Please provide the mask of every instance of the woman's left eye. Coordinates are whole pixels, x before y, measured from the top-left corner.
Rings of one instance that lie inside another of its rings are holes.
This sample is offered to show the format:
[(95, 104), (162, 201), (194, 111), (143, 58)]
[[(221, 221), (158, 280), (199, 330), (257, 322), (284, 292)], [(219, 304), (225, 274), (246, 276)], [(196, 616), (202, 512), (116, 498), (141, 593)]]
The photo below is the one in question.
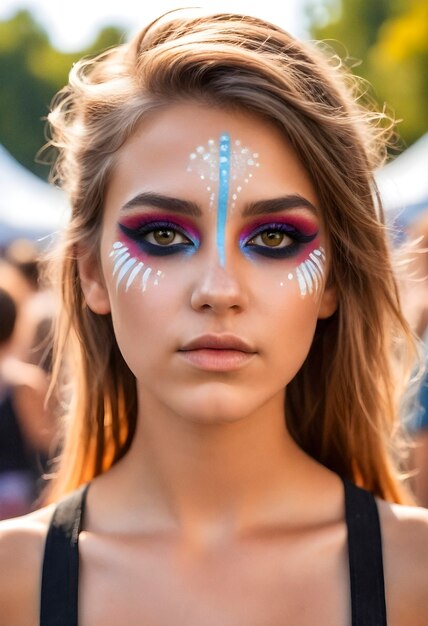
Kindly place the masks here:
[(310, 242), (317, 236), (318, 232), (316, 231), (311, 234), (306, 234), (292, 224), (284, 223), (272, 223), (259, 226), (252, 234), (241, 243), (241, 247), (248, 252), (272, 258), (286, 258), (298, 253), (302, 245)]
[(261, 246), (265, 246), (273, 249), (284, 248), (288, 246), (293, 244), (294, 240), (284, 232), (274, 229), (270, 229), (262, 232), (251, 238), (247, 243), (247, 245)]

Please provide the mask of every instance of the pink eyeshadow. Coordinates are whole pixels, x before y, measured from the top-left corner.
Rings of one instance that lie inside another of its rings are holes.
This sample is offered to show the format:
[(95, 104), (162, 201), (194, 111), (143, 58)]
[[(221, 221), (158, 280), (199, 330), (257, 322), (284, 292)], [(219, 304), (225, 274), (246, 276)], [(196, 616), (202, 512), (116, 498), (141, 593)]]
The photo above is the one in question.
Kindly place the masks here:
[(265, 226), (267, 227), (272, 224), (284, 224), (299, 231), (306, 236), (310, 236), (316, 233), (318, 229), (317, 223), (308, 219), (298, 216), (292, 216), (288, 217), (282, 216), (276, 216), (272, 215), (272, 219), (266, 220), (266, 218), (260, 219), (250, 224), (242, 233), (240, 238), (244, 239), (248, 237), (256, 230), (261, 227)]
[(129, 253), (132, 257), (137, 258), (145, 263), (147, 263), (149, 259), (149, 255), (146, 254), (136, 242), (126, 236), (125, 234), (121, 233), (120, 237), (120, 241), (128, 248)]
[(196, 242), (200, 242), (200, 235), (191, 222), (181, 217), (177, 218), (176, 215), (172, 215), (160, 213), (161, 214), (148, 214), (131, 216), (121, 220), (122, 225), (130, 229), (136, 230), (141, 227), (152, 223), (153, 222), (168, 222), (180, 228)]

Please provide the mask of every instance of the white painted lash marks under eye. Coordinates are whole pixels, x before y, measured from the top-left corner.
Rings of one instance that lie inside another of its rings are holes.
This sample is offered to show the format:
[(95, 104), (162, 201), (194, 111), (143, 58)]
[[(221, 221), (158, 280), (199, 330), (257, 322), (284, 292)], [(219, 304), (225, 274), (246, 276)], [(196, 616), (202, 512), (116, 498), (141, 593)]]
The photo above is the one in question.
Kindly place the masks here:
[[(320, 247), (312, 251), (306, 260), (299, 264), (294, 271), (289, 273), (287, 277), (290, 281), (295, 279), (296, 277), (301, 297), (304, 297), (308, 295), (317, 295), (324, 283), (326, 257), (325, 250), (321, 245)], [(282, 282), (280, 286), (284, 286)]]
[(116, 286), (117, 290), (127, 275), (125, 290), (127, 292), (142, 271), (140, 288), (143, 293), (147, 290), (149, 283), (149, 278), (151, 278), (150, 283), (155, 286), (159, 284), (159, 280), (164, 278), (165, 274), (160, 270), (155, 271), (150, 267), (130, 255), (128, 247), (119, 240), (113, 243), (109, 256), (113, 259), (113, 269), (112, 274), (113, 278), (117, 273)]

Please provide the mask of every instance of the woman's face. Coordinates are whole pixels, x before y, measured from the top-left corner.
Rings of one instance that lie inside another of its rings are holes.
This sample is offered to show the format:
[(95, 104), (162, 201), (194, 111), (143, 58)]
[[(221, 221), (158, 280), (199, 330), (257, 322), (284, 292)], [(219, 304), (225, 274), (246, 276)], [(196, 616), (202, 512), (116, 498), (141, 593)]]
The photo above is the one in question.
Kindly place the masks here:
[(186, 102), (159, 112), (146, 121), (120, 151), (107, 191), (101, 245), (101, 261), (105, 288), (99, 303), (87, 288), (88, 303), (95, 311), (111, 313), (118, 343), (125, 360), (137, 378), (138, 392), (186, 419), (201, 421), (232, 421), (261, 409), (273, 400), (283, 401), (284, 388), (299, 370), (308, 353), (318, 318), (329, 316), (335, 309), (334, 292), (325, 289), (329, 261), (328, 246), (314, 187), (292, 149), (273, 126), (255, 116), (241, 112), (231, 112)]

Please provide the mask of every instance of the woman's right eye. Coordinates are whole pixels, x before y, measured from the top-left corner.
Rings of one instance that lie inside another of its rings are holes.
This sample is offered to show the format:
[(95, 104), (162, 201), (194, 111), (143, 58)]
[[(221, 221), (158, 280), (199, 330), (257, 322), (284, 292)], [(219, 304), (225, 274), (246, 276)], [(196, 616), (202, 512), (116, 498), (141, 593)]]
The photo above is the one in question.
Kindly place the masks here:
[(159, 228), (151, 231), (147, 232), (145, 236), (145, 240), (154, 245), (166, 246), (174, 244), (191, 244), (191, 241), (181, 233), (171, 228)]
[(152, 222), (139, 225), (132, 228), (123, 224), (119, 225), (121, 230), (126, 237), (135, 242), (145, 253), (155, 256), (161, 256), (173, 254), (181, 252), (189, 252), (197, 248), (198, 244), (185, 234), (178, 226), (168, 223), (154, 223)]

